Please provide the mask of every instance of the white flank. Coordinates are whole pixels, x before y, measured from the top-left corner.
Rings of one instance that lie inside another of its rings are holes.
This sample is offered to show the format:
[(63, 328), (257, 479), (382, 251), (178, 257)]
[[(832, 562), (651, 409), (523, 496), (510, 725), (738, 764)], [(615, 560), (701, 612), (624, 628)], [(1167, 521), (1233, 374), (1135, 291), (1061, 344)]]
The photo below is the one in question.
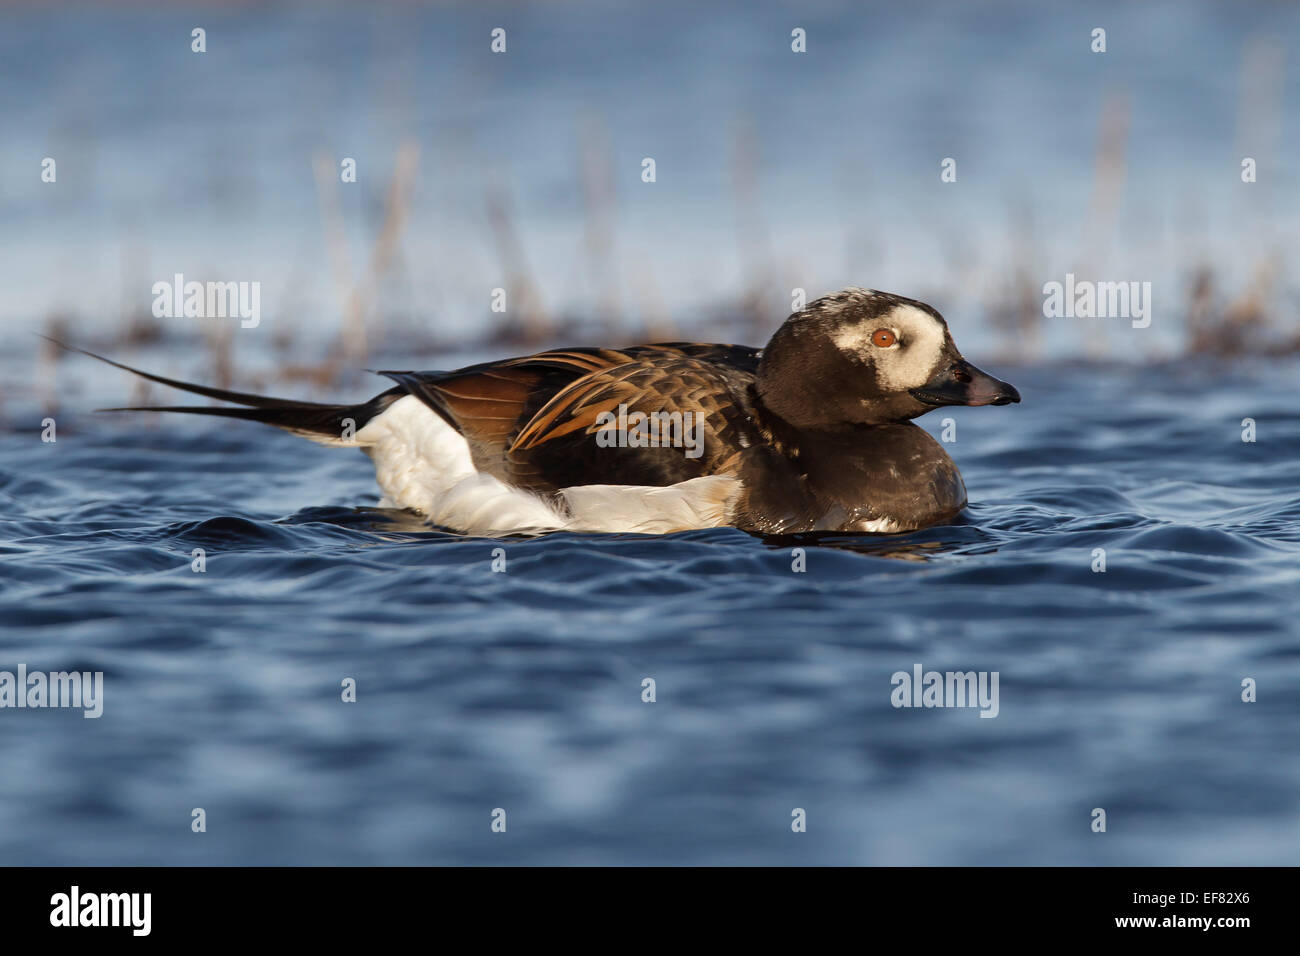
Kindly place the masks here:
[(722, 526), (729, 523), (732, 505), (742, 486), (737, 479), (725, 476), (703, 476), (665, 487), (645, 486), (597, 485), (570, 487), (561, 492), (572, 512), (566, 529), (577, 531), (622, 531), (658, 534), (690, 529)]
[(706, 476), (666, 487), (610, 485), (579, 486), (561, 490), (568, 514), (536, 494), (509, 486), (493, 476), (475, 471), (466, 440), (423, 402), (412, 396), (403, 396), (359, 430), (354, 439), (373, 459), (384, 506), (414, 509), (428, 516), (434, 524), (471, 534), (488, 536), (556, 531), (660, 533), (726, 525), (741, 482), (725, 476)]

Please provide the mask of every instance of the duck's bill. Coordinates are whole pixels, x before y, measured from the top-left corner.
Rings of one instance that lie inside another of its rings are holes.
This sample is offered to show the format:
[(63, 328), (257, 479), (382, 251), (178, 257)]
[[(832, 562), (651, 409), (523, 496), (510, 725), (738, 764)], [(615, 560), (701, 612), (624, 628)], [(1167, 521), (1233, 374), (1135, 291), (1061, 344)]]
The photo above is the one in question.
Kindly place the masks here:
[(948, 367), (924, 385), (910, 390), (910, 394), (919, 401), (934, 406), (962, 405), (967, 406), (1002, 405), (1021, 402), (1020, 395), (1014, 387), (989, 375), (963, 360)]

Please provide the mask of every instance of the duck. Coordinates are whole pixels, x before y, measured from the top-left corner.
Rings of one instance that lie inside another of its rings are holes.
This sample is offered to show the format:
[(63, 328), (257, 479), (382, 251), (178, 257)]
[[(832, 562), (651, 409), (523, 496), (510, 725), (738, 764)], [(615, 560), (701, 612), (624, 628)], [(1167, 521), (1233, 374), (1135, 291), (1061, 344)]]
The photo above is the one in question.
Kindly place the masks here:
[(951, 456), (914, 419), (943, 406), (1005, 405), (1021, 401), (1016, 388), (973, 366), (961, 355), (940, 312), (917, 299), (852, 286), (811, 301), (785, 319), (764, 347), (685, 342), (553, 349), (447, 371), (380, 371), (394, 386), (360, 404), (328, 404), (267, 397), (165, 378), (85, 352), (150, 381), (228, 403), (223, 406), (129, 406), (103, 412), (175, 412), (258, 421), (328, 446), (359, 448), (372, 459), (384, 507), (409, 509), (439, 528), (479, 537), (559, 532), (661, 534), (728, 525), (764, 537), (829, 531), (885, 535), (913, 531), (950, 521), (967, 506), (967, 489)]

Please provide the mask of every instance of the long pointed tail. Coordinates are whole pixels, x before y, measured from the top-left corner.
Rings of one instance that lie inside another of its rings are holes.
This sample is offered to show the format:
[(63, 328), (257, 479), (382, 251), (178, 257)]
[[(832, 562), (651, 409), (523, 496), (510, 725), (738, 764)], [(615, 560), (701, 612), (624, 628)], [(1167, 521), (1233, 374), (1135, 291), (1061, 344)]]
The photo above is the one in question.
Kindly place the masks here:
[(117, 362), (103, 356), (45, 337), (62, 348), (85, 355), (153, 382), (195, 394), (243, 406), (238, 408), (209, 406), (134, 406), (98, 409), (107, 412), (131, 411), (175, 412), (249, 420), (271, 425), (320, 443), (339, 446), (359, 446), (353, 435), (406, 391), (400, 388), (390, 389), (367, 402), (354, 405), (337, 405), (282, 399), (210, 387), (160, 376)]

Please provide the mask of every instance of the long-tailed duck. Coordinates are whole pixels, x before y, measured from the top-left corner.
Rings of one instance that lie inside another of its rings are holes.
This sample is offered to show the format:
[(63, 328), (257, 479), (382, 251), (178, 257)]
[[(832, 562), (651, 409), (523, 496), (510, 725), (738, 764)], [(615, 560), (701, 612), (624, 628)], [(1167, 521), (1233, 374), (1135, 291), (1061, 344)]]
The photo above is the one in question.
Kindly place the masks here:
[(277, 399), (180, 382), (109, 362), (155, 382), (245, 407), (170, 407), (151, 409), (240, 418), (271, 424), (326, 445), (362, 448), (372, 458), (386, 506), (415, 509), (440, 526), (477, 535), (569, 531), (661, 533), (727, 524), (750, 532), (775, 534), (817, 531), (901, 532), (933, 525), (955, 516), (968, 501), (960, 473), (940, 444), (910, 421), (940, 405), (1003, 405), (1021, 400), (1016, 389), (968, 364), (959, 353), (940, 313), (920, 301), (871, 290), (849, 288), (814, 301), (788, 318), (764, 347), (669, 342), (618, 349), (589, 347), (561, 349), (443, 372), (382, 371), (396, 386), (359, 405), (333, 405)]

